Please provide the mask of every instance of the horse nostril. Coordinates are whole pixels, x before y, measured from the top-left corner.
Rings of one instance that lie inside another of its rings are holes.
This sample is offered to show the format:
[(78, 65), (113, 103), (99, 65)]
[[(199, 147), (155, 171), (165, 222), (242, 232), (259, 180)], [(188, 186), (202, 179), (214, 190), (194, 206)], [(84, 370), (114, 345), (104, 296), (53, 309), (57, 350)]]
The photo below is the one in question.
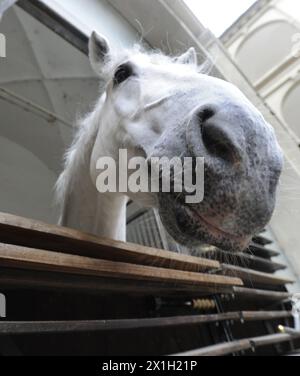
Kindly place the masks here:
[(211, 108), (207, 107), (208, 108), (201, 109), (198, 114), (199, 122), (200, 120), (200, 126), (202, 130), (202, 125), (208, 120), (215, 115), (215, 111)]
[(218, 157), (228, 162), (235, 163), (239, 159), (238, 154), (238, 149), (234, 142), (220, 124), (215, 121), (207, 121), (214, 115), (208, 114), (212, 116), (210, 116), (204, 121), (202, 121), (201, 125), (202, 137), (204, 145), (209, 153), (214, 156)]

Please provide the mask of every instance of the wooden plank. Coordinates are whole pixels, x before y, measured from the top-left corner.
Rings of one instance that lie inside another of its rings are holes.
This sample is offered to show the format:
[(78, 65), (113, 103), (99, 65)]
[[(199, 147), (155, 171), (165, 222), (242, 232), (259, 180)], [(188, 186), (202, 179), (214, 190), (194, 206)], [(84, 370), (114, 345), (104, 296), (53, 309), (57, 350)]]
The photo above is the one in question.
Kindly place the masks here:
[(239, 264), (242, 268), (243, 267), (247, 266), (248, 268), (267, 273), (273, 273), (277, 271), (286, 269), (286, 265), (276, 262), (268, 260), (264, 258), (249, 254), (245, 253), (236, 253), (238, 254), (234, 255), (235, 259), (239, 260)]
[(251, 243), (247, 249), (243, 252), (251, 254), (255, 256), (269, 259), (269, 258), (278, 256), (279, 254), (280, 253), (276, 251), (265, 247), (258, 244), (252, 243)]
[(203, 272), (208, 270), (221, 268), (219, 262), (202, 258), (190, 256), (153, 248), (101, 238), (86, 233), (63, 227), (48, 224), (8, 214), (0, 213), (0, 242), (18, 245), (27, 247), (53, 251), (102, 259), (131, 263), (142, 265), (156, 266), (166, 268), (178, 269), (195, 272)]
[[(229, 342), (189, 351), (178, 354), (174, 354), (173, 356), (219, 356), (231, 354), (240, 351), (244, 350), (251, 349), (255, 350), (255, 348), (260, 347), (271, 345), (294, 340), (296, 338), (288, 334), (273, 334), (264, 336), (250, 338)], [(300, 339), (300, 333), (299, 336)]]
[(7, 244), (0, 243), (0, 265), (5, 267), (58, 272), (82, 275), (89, 275), (110, 278), (118, 278), (140, 280), (148, 280), (158, 282), (191, 284), (199, 286), (243, 285), (240, 279), (216, 275), (199, 273), (139, 265), (91, 258), (41, 250), (39, 250)]
[(198, 349), (196, 349), (172, 355), (173, 356), (184, 356), (188, 357), (199, 356), (222, 356), (230, 354), (239, 352), (244, 350), (248, 350), (252, 348), (252, 346), (248, 339), (245, 339), (241, 340), (234, 341), (227, 343), (223, 343), (202, 348)]
[(259, 300), (268, 301), (282, 301), (288, 299), (292, 297), (292, 294), (291, 294), (287, 292), (281, 292), (266, 290), (257, 289), (244, 287), (233, 287), (233, 292), (236, 297), (239, 298)]
[(273, 320), (292, 317), (292, 315), (291, 311), (287, 311), (284, 310), (280, 311), (245, 311), (241, 312), (242, 318), (245, 321), (252, 321), (269, 320)]
[(253, 237), (252, 240), (255, 243), (262, 245), (266, 245), (274, 243), (269, 239), (264, 236), (260, 235), (257, 236)]
[(222, 274), (224, 275), (228, 275), (240, 278), (246, 283), (253, 285), (284, 285), (294, 283), (295, 281), (287, 278), (268, 274), (266, 273), (256, 271), (249, 269), (226, 264), (221, 264)]
[(12, 335), (37, 333), (41, 334), (52, 333), (72, 333), (96, 331), (126, 330), (148, 328), (161, 328), (197, 325), (228, 320), (239, 320), (240, 316), (239, 312), (232, 312), (228, 313), (207, 315), (183, 316), (174, 317), (152, 318), (127, 319), (117, 320), (100, 320), (78, 321), (60, 321), (24, 322), (0, 322), (0, 335)]
[(277, 333), (275, 334), (258, 337), (252, 338), (251, 341), (255, 347), (261, 347), (280, 343), (290, 341), (292, 341), (298, 338), (300, 338), (300, 332), (298, 336), (292, 335), (285, 333)]
[(300, 349), (298, 349), (296, 350), (291, 352), (287, 354), (285, 354), (285, 356), (294, 357), (300, 357)]
[(279, 270), (286, 269), (286, 265), (271, 261), (264, 258), (259, 257), (246, 253), (239, 253), (227, 252), (220, 250), (212, 250), (214, 251), (209, 251), (204, 254), (211, 259), (217, 260), (220, 262), (227, 263), (229, 259), (232, 260), (236, 266), (245, 267), (259, 271), (267, 273), (273, 273)]
[(190, 326), (230, 320), (237, 321), (246, 321), (269, 320), (275, 319), (291, 317), (291, 312), (284, 311), (262, 312), (252, 312), (231, 312), (216, 314), (167, 317), (130, 319), (113, 320), (65, 321), (36, 321), (32, 322), (26, 321), (11, 322), (7, 321), (3, 322), (0, 321), (0, 335), (8, 335), (31, 334), (36, 333), (40, 334), (57, 333), (67, 333), (90, 332), (100, 331), (123, 330), (139, 329), (146, 328), (164, 328), (171, 327)]
[(188, 284), (166, 283), (147, 281), (146, 280), (141, 283), (136, 283), (136, 280), (130, 280), (118, 278), (113, 279), (103, 278), (95, 276), (88, 276), (38, 271), (1, 268), (0, 277), (0, 283), (1, 289), (12, 290), (16, 289), (21, 290), (56, 291), (74, 293), (82, 293), (101, 296), (112, 296), (112, 294), (122, 294), (136, 296), (156, 296), (185, 299), (207, 297), (217, 293), (227, 294), (232, 293), (232, 286), (215, 286), (211, 287), (194, 285)]

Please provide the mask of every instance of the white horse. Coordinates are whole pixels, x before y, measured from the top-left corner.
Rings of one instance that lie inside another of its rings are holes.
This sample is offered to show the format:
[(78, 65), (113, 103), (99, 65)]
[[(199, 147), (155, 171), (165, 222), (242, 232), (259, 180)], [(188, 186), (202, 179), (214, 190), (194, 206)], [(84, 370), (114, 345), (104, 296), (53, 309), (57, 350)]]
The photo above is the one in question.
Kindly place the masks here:
[[(180, 57), (173, 58), (157, 53), (150, 53), (137, 49), (114, 52), (106, 39), (94, 32), (89, 41), (89, 54), (92, 67), (106, 84), (105, 91), (98, 101), (93, 111), (80, 122), (77, 136), (66, 156), (65, 167), (57, 183), (58, 197), (62, 207), (60, 224), (101, 236), (126, 241), (126, 205), (129, 197), (147, 206), (157, 208), (165, 228), (177, 241), (188, 246), (207, 243), (227, 249), (242, 250), (247, 246), (252, 236), (267, 224), (274, 210), (276, 189), (282, 167), (283, 157), (272, 128), (258, 111), (236, 87), (225, 81), (199, 73), (195, 51), (192, 47)], [(118, 149), (127, 149), (129, 156), (184, 157), (205, 157), (204, 188), (204, 200), (198, 204), (186, 204), (181, 194), (167, 193), (99, 193), (96, 188), (98, 172), (96, 166), (99, 157), (109, 156), (118, 161)]]

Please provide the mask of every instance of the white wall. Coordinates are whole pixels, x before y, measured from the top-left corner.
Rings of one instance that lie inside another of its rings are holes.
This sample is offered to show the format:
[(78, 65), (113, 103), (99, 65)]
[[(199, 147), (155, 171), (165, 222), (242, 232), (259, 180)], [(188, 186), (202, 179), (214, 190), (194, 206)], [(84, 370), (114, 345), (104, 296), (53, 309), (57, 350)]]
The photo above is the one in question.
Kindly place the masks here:
[(29, 150), (24, 148), (20, 145), (0, 136), (0, 174), (1, 178), (0, 191), (0, 205), (1, 211), (20, 214), (24, 216), (36, 218), (47, 221), (56, 221), (55, 211), (52, 200), (53, 186), (55, 184), (56, 176), (50, 169)]
[(54, 9), (61, 15), (85, 33), (89, 36), (94, 29), (106, 36), (114, 45), (131, 46), (133, 41), (139, 41), (140, 37), (136, 31), (106, 0), (44, 0), (45, 3), (50, 5)]

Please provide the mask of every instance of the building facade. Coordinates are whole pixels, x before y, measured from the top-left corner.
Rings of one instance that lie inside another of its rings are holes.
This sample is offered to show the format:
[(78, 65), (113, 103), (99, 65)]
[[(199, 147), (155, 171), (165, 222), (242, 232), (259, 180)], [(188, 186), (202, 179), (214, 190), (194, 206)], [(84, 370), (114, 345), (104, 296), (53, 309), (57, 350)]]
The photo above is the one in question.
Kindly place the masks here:
[(223, 35), (222, 40), (234, 60), (245, 74), (261, 97), (271, 108), (286, 127), (295, 140), (300, 145), (300, 60), (300, 5), (298, 1), (292, 0), (278, 0), (266, 1), (258, 1), (246, 14), (245, 14)]
[(271, 225), (275, 235), (286, 254), (296, 274), (300, 277), (300, 261), (299, 252), (300, 236), (299, 232), (300, 214), (300, 66), (300, 2), (293, 0), (259, 0), (226, 31), (221, 38), (224, 45), (232, 59), (255, 90), (256, 94), (275, 116), (278, 121), (269, 121), (275, 129), (277, 136), (285, 155), (285, 165), (279, 190), (277, 209), (272, 221)]

